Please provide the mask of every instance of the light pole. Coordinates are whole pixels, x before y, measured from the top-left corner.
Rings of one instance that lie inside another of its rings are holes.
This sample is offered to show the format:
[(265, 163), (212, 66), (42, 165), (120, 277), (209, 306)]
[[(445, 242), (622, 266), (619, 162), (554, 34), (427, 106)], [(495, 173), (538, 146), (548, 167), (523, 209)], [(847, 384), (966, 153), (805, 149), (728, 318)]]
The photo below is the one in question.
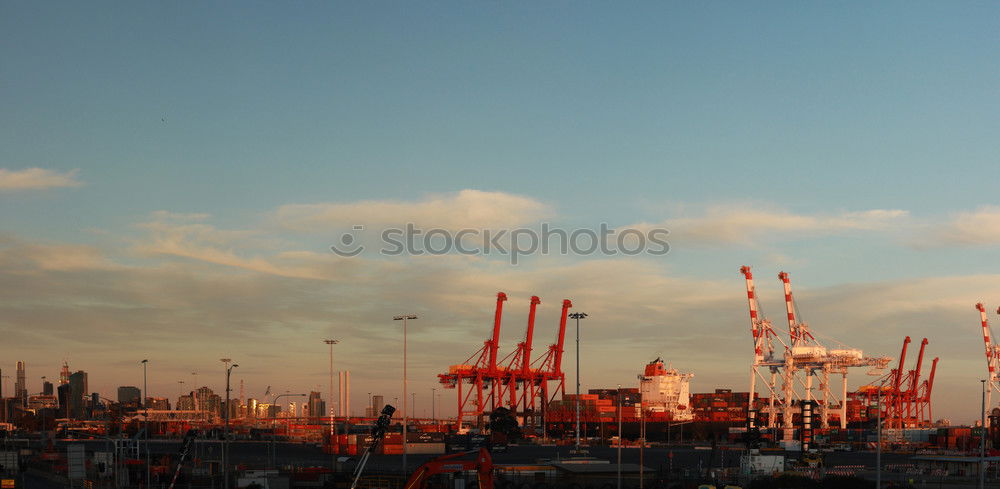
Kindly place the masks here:
[(575, 417), (576, 439), (575, 453), (580, 453), (581, 449), (580, 426), (580, 341), (580, 320), (589, 316), (583, 312), (574, 312), (568, 316), (575, 320), (576, 326), (576, 386), (575, 409)]
[(375, 411), (373, 403), (372, 394), (371, 392), (368, 392), (368, 402), (369, 400), (368, 407), (369, 407), (366, 413), (367, 418), (368, 417), (374, 417), (374, 411)]
[[(339, 343), (339, 340), (335, 339), (325, 339), (323, 342), (329, 346), (329, 404), (328, 409), (330, 416), (330, 427), (329, 434), (331, 447), (337, 441), (333, 439), (336, 435), (335, 430), (335, 424), (333, 406), (333, 346)], [(331, 471), (336, 471), (336, 453), (331, 449)]]
[[(277, 413), (272, 414), (272, 448), (271, 452), (272, 469), (277, 465), (276, 460), (276, 439), (277, 435), (276, 430), (276, 421)], [(278, 406), (277, 400), (283, 397), (306, 397), (306, 394), (292, 394), (286, 393), (275, 396), (272, 400), (273, 406)]]
[(985, 481), (985, 441), (987, 433), (985, 422), (986, 398), (986, 379), (981, 380), (982, 386), (981, 428), (980, 445), (979, 475), (978, 482), (979, 489), (983, 489)]
[(432, 388), (432, 422), (433, 424), (437, 424), (436, 417), (436, 388)]
[(238, 367), (238, 364), (229, 364), (233, 361), (229, 358), (219, 359), (225, 364), (226, 378), (226, 398), (224, 416), (225, 423), (224, 426), (223, 451), (223, 462), (224, 482), (223, 489), (229, 489), (229, 473), (228, 466), (229, 462), (228, 451), (230, 410), (230, 379), (232, 369)]
[(617, 489), (621, 489), (622, 455), (622, 445), (623, 441), (622, 424), (622, 410), (623, 412), (622, 400), (621, 385), (618, 384), (617, 398), (618, 410), (618, 436), (617, 459)]
[(877, 393), (877, 440), (876, 463), (876, 489), (881, 489), (881, 459), (882, 439), (881, 402), (881, 394), (884, 383), (879, 385), (879, 389)]
[(149, 443), (148, 406), (145, 401), (146, 397), (148, 397), (147, 378), (147, 371), (148, 359), (143, 359), (141, 363), (143, 367), (143, 394), (141, 397), (140, 401), (144, 409), (144, 424), (145, 440), (147, 477), (146, 478), (146, 484), (148, 488), (151, 483), (151, 475), (150, 460)]
[(393, 316), (393, 320), (399, 321), (403, 321), (403, 412), (402, 435), (403, 440), (402, 467), (404, 475), (407, 471), (407, 435), (408, 413), (406, 400), (407, 390), (407, 320), (414, 319), (418, 319), (417, 315), (409, 314)]

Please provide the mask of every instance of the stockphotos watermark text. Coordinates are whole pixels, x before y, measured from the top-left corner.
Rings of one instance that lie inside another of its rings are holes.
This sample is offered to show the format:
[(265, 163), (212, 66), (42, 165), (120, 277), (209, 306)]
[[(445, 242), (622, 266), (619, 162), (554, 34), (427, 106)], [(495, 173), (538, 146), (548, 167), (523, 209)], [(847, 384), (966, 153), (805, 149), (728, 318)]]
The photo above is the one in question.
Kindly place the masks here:
[[(537, 254), (628, 256), (644, 254), (659, 256), (667, 254), (671, 248), (666, 238), (669, 234), (668, 229), (654, 228), (642, 230), (634, 228), (615, 229), (602, 222), (597, 229), (583, 228), (569, 230), (551, 227), (543, 222), (538, 228), (494, 229), (472, 229), (448, 230), (440, 228), (422, 229), (412, 224), (400, 228), (392, 227), (379, 231), (379, 253), (385, 256), (397, 256), (446, 255), (451, 254), (507, 257), (515, 266), (523, 257)], [(329, 246), (332, 252), (343, 257), (355, 257), (368, 250), (366, 234), (373, 234), (363, 225), (353, 225), (351, 231), (341, 235), (340, 242)]]

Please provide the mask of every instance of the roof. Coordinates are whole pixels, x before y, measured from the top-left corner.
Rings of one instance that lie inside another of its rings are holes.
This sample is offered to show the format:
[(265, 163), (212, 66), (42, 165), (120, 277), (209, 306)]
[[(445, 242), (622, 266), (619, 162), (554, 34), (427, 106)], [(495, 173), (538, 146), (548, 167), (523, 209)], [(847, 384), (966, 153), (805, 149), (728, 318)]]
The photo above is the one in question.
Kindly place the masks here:
[[(617, 473), (618, 469), (618, 465), (609, 463), (565, 463), (553, 462), (551, 465), (557, 469), (572, 473), (581, 473), (592, 474), (596, 473), (605, 474), (610, 474)], [(638, 473), (641, 465), (628, 463), (620, 465), (622, 473)], [(652, 472), (652, 468), (642, 467), (642, 470)]]
[[(944, 456), (923, 455), (911, 457), (911, 460), (916, 461), (931, 461), (948, 462), (971, 463), (978, 463), (981, 458), (974, 456)], [(1000, 456), (992, 456), (988, 457), (984, 457), (983, 460), (987, 462), (1000, 462)]]

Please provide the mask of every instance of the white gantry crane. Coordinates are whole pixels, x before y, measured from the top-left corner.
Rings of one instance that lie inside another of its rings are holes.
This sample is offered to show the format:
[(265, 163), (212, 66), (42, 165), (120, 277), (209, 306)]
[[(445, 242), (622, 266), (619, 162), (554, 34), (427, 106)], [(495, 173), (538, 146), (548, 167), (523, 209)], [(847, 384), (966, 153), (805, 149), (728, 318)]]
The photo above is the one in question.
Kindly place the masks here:
[[(777, 424), (777, 412), (780, 408), (781, 427), (789, 431), (793, 428), (794, 400), (807, 401), (817, 401), (819, 414), (819, 427), (826, 428), (835, 402), (839, 401), (840, 428), (846, 428), (847, 418), (847, 374), (850, 367), (870, 367), (869, 375), (876, 375), (891, 362), (891, 357), (864, 357), (862, 350), (841, 346), (837, 348), (828, 349), (815, 338), (808, 324), (801, 321), (793, 296), (788, 274), (782, 271), (778, 276), (784, 289), (789, 342), (785, 343), (774, 333), (770, 323), (761, 312), (755, 291), (750, 266), (740, 268), (746, 280), (755, 350), (753, 364), (751, 368), (750, 409), (754, 407), (758, 377), (767, 386), (769, 397), (767, 426), (773, 429)], [(832, 393), (830, 380), (831, 374), (840, 374), (842, 379), (839, 397)], [(814, 395), (814, 376), (820, 375), (819, 396)], [(776, 338), (784, 348), (779, 357), (772, 345)], [(780, 391), (775, 384), (780, 372), (782, 382)], [(765, 379), (761, 369), (766, 369), (770, 375)]]
[[(988, 410), (992, 405), (992, 393), (995, 391), (1000, 391), (1000, 345), (995, 344), (987, 316), (984, 303), (978, 303), (974, 306), (980, 313), (983, 338), (985, 346), (985, 353), (988, 371), (987, 383), (986, 404)], [(1000, 308), (996, 312), (1000, 315)]]

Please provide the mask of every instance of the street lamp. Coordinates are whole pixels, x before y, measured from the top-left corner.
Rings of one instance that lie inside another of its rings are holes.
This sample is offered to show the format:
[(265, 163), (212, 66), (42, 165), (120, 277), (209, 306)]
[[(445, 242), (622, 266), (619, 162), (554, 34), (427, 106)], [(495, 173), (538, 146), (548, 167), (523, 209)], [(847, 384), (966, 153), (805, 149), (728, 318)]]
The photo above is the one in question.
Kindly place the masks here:
[(224, 482), (223, 489), (229, 489), (229, 474), (228, 465), (229, 461), (228, 452), (230, 409), (230, 380), (232, 369), (238, 367), (238, 364), (229, 364), (233, 361), (229, 358), (219, 359), (225, 364), (226, 378), (226, 398), (224, 416), (225, 423), (224, 428), (223, 451), (223, 460)]
[(580, 320), (589, 317), (585, 312), (574, 312), (568, 316), (576, 321), (576, 386), (575, 409), (576, 440), (575, 453), (581, 453), (580, 442), (580, 354)]
[(402, 463), (403, 473), (405, 474), (407, 470), (407, 435), (408, 413), (406, 400), (407, 390), (407, 320), (419, 318), (415, 315), (409, 314), (393, 316), (393, 320), (398, 321), (403, 321), (403, 417), (402, 430), (403, 446)]
[(979, 489), (983, 489), (985, 481), (985, 441), (987, 433), (985, 422), (986, 400), (986, 379), (981, 380), (982, 386), (981, 428), (980, 445), (980, 452), (978, 485)]
[[(328, 409), (330, 417), (330, 425), (329, 434), (331, 447), (335, 442), (334, 437), (336, 437), (333, 404), (333, 345), (339, 344), (339, 340), (335, 339), (325, 339), (323, 342), (329, 346), (329, 404)], [(336, 454), (331, 449), (331, 471), (336, 471)]]
[[(271, 452), (272, 469), (277, 465), (276, 460), (276, 421), (277, 413), (272, 414), (272, 448)], [(278, 406), (277, 400), (283, 397), (306, 397), (308, 394), (292, 394), (286, 393), (275, 396), (272, 400), (272, 406), (274, 407)]]
[(436, 388), (432, 388), (432, 422), (433, 424), (437, 424), (436, 417)]
[(144, 409), (144, 424), (145, 438), (146, 460), (147, 475), (146, 480), (147, 488), (151, 483), (151, 472), (150, 463), (149, 440), (148, 415), (148, 407), (145, 401), (146, 397), (148, 397), (147, 378), (147, 371), (148, 359), (143, 359), (141, 363), (143, 367), (143, 394), (141, 397), (140, 401)]
[(622, 444), (623, 440), (622, 425), (622, 410), (623, 412), (622, 397), (621, 384), (618, 384), (617, 398), (618, 410), (618, 436), (617, 459), (617, 489), (621, 489), (622, 457)]

